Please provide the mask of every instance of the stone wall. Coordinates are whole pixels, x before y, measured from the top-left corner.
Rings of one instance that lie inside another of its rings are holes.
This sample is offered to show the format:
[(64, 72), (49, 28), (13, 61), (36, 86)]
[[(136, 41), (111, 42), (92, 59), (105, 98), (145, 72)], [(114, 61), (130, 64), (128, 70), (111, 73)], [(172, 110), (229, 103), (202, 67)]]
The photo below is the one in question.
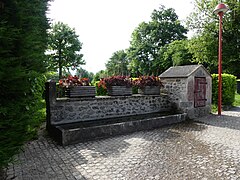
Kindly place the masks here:
[(178, 110), (182, 110), (182, 107), (186, 105), (185, 104), (180, 102), (184, 102), (185, 101), (185, 97), (187, 93), (187, 84), (186, 78), (165, 78), (167, 79), (162, 79), (163, 86), (164, 86), (161, 91), (164, 93), (168, 94), (169, 98), (169, 101), (173, 103), (175, 105), (174, 109), (175, 108)]
[(115, 97), (105, 96), (93, 98), (64, 98), (58, 99), (50, 103), (50, 121), (51, 125), (57, 125), (85, 121), (117, 117), (142, 114), (158, 112), (171, 111), (172, 105), (166, 95), (133, 95), (131, 96), (119, 96)]
[(211, 112), (211, 106), (212, 86), (212, 80), (210, 76), (206, 76), (206, 83), (207, 81), (206, 90), (206, 106), (202, 107), (194, 107), (194, 80), (195, 74), (192, 75), (187, 78), (166, 78), (162, 79), (162, 80), (164, 87), (161, 91), (169, 95), (169, 101), (173, 103), (175, 106), (176, 110), (182, 112), (187, 113), (188, 118), (193, 119), (199, 117), (205, 116)]

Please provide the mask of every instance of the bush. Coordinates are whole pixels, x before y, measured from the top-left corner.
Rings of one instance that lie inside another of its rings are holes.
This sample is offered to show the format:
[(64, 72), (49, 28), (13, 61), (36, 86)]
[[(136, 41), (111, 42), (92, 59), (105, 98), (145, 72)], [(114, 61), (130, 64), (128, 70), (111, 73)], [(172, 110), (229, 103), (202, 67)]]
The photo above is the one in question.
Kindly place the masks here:
[(96, 95), (99, 96), (106, 96), (107, 94), (107, 90), (105, 84), (102, 84), (102, 81), (98, 81), (94, 82), (94, 84), (96, 88)]
[(24, 142), (36, 137), (38, 128), (41, 123), (45, 120), (45, 103), (42, 98), (42, 94), (44, 89), (45, 76), (39, 74), (35, 72), (29, 72), (28, 74), (29, 80), (28, 78), (28, 83), (31, 87), (31, 89), (23, 95), (14, 100), (9, 98), (9, 100), (4, 102), (5, 107), (0, 109), (0, 115), (1, 119), (0, 124), (0, 167), (2, 167), (12, 160), (11, 157), (16, 153), (17, 153)]
[(48, 80), (57, 81), (55, 82), (59, 81), (59, 76), (58, 72), (50, 71), (49, 71), (45, 73), (46, 79)]
[[(222, 74), (222, 105), (230, 105), (232, 106), (234, 102), (235, 98), (236, 84), (236, 77), (232, 75), (228, 74)], [(218, 102), (218, 74), (212, 74), (212, 100), (213, 104), (217, 104)]]
[(13, 155), (18, 152), (23, 143), (36, 135), (36, 128), (43, 117), (41, 116), (44, 114), (42, 97), (45, 79), (44, 78), (43, 73), (45, 73), (46, 62), (45, 49), (46, 49), (48, 21), (46, 15), (48, 0), (44, 1), (10, 0), (8, 1), (1, 1), (2, 6), (0, 12), (1, 16), (0, 21), (0, 42), (1, 46), (0, 51), (0, 85), (1, 89), (0, 94), (0, 177), (3, 168), (10, 162)]

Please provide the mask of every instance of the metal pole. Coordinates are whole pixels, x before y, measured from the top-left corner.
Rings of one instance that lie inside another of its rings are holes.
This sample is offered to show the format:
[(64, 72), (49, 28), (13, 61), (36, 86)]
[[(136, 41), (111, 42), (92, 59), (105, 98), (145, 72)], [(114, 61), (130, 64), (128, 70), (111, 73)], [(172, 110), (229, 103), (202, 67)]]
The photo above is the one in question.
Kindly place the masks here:
[(221, 115), (221, 111), (222, 97), (222, 22), (223, 12), (220, 12), (218, 13), (219, 17), (219, 46), (218, 63), (218, 115)]

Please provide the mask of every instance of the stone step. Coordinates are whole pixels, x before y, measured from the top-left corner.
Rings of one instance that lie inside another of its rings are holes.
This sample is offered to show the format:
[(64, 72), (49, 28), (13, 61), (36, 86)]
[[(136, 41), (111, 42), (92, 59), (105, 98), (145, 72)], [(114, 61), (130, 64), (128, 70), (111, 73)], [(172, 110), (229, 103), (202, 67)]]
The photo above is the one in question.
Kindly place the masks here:
[(145, 130), (149, 130), (163, 126), (181, 122), (186, 120), (186, 113), (180, 114), (158, 113), (153, 113), (149, 114), (139, 115), (133, 116), (129, 116), (125, 117), (104, 119), (95, 121), (82, 122), (62, 125), (58, 125), (54, 127), (51, 127), (51, 134), (55, 140), (59, 143), (64, 146), (77, 143), (82, 142), (104, 138), (140, 131)]

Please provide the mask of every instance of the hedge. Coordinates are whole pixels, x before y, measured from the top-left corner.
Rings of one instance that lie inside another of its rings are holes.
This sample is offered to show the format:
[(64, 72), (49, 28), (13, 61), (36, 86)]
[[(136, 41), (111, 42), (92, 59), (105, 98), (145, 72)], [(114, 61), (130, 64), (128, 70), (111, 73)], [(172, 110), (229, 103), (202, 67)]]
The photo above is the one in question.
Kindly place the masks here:
[[(0, 108), (0, 117), (2, 118), (0, 122), (0, 169), (7, 165), (7, 164), (13, 160), (12, 157), (14, 154), (18, 153), (20, 149), (24, 142), (36, 137), (37, 135), (37, 130), (39, 126), (45, 119), (45, 103), (42, 99), (42, 94), (44, 90), (45, 76), (42, 75), (33, 71), (30, 71), (29, 76), (28, 82), (31, 87), (30, 91), (23, 96), (18, 98), (14, 101), (8, 97), (9, 101), (4, 103), (5, 106)], [(3, 114), (4, 111), (8, 113)]]
[(18, 153), (25, 141), (27, 141), (33, 137), (36, 137), (36, 132), (37, 128), (44, 117), (44, 102), (42, 99), (42, 94), (44, 86), (45, 78), (43, 74), (45, 73), (47, 64), (47, 57), (45, 53), (47, 38), (48, 20), (46, 16), (46, 12), (48, 8), (48, 0), (40, 1), (35, 0), (31, 1), (27, 0), (0, 0), (1, 4), (0, 13), (0, 45), (0, 88), (1, 86), (0, 95), (0, 179), (4, 179), (3, 174), (3, 170), (13, 159), (13, 155)]
[[(236, 82), (236, 77), (234, 75), (228, 74), (222, 74), (222, 105), (233, 105), (234, 100), (235, 100)], [(218, 102), (218, 74), (212, 74), (212, 100), (213, 104), (217, 104)]]

